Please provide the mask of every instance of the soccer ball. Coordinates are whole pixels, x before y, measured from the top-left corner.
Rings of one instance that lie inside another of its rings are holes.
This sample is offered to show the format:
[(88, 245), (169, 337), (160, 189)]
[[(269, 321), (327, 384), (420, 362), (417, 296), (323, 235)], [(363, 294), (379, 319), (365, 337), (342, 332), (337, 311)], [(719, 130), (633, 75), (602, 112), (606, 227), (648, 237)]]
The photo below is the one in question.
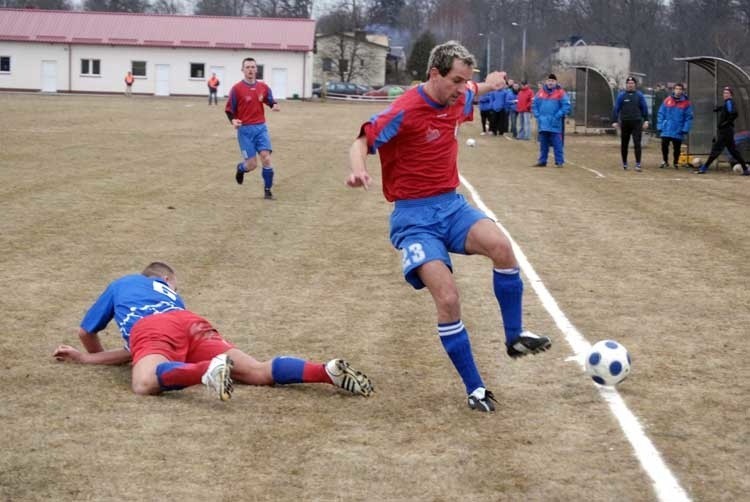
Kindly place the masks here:
[(693, 157), (691, 162), (693, 167), (697, 168), (701, 166), (702, 164), (702, 158), (698, 157)]
[(597, 384), (607, 386), (614, 386), (621, 382), (629, 375), (631, 368), (631, 360), (628, 352), (626, 348), (618, 342), (611, 340), (602, 340), (593, 345), (586, 359), (586, 371)]
[(735, 174), (742, 174), (743, 172), (742, 166), (739, 164), (735, 164), (732, 169)]
[(470, 147), (474, 147), (476, 144), (476, 140), (472, 138), (470, 138), (466, 140), (466, 145)]

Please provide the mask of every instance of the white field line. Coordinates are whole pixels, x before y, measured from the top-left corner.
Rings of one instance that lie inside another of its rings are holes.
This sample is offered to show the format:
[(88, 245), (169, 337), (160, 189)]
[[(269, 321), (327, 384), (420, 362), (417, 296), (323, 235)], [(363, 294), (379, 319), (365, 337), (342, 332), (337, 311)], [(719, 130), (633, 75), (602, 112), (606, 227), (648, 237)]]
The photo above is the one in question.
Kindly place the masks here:
[(598, 177), (601, 178), (605, 178), (605, 175), (598, 171), (594, 169), (589, 168), (583, 165), (568, 161), (567, 163), (571, 165), (575, 166), (588, 171), (594, 174)]
[[(636, 416), (631, 412), (615, 388), (600, 387), (593, 383), (598, 389), (602, 397), (609, 405), (610, 409), (633, 448), (636, 456), (647, 474), (651, 478), (654, 490), (659, 500), (663, 502), (690, 501), (689, 497), (661, 458), (661, 455), (646, 435)], [(495, 215), (483, 202), (478, 193), (465, 177), (461, 175), (460, 179), (462, 183), (471, 194), (477, 206), (495, 221), (500, 230), (508, 237), (520, 266), (538, 297), (573, 350), (575, 359), (583, 371), (585, 367), (585, 358), (591, 345), (560, 309), (557, 303), (539, 277), (518, 245), (498, 220)]]

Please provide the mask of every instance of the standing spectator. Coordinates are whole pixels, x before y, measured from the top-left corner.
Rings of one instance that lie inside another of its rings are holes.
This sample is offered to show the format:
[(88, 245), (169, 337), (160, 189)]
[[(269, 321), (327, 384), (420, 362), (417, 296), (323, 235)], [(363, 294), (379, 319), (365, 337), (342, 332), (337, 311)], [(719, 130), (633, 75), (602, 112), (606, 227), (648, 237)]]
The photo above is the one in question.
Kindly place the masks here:
[(405, 279), (416, 289), (428, 288), (435, 304), (437, 317), (436, 331), (443, 347), (464, 383), (469, 409), (485, 412), (494, 411), (496, 398), (486, 389), (473, 357), (468, 331), (461, 319), (460, 299), (449, 253), (483, 255), (491, 259), (494, 291), (503, 321), (507, 354), (514, 358), (547, 350), (551, 345), (549, 338), (533, 334), (523, 328), (522, 315), (523, 283), (511, 243), (494, 222), (467, 202), (456, 190), (459, 185), (456, 132), (460, 124), (472, 118), (474, 96), (505, 86), (504, 72), (491, 72), (483, 83), (471, 82), (475, 58), (458, 42), (450, 41), (433, 48), (429, 56), (426, 82), (407, 91), (386, 110), (374, 116), (361, 126), (358, 137), (350, 147), (350, 174), (346, 180), (347, 186), (368, 188), (372, 180), (367, 169), (367, 154), (380, 153), (383, 192), (387, 200), (395, 203), (390, 220), (392, 245), (402, 253), (402, 269)]
[(493, 122), (492, 127), (493, 134), (502, 136), (507, 131), (507, 115), (505, 111), (505, 104), (507, 95), (506, 92), (507, 89), (500, 89), (491, 93), (492, 97), (492, 108), (493, 112), (492, 119)]
[[(651, 122), (652, 126), (658, 125), (658, 119), (657, 115), (663, 102), (669, 95), (667, 87), (664, 84), (658, 83), (654, 91)], [(659, 133), (657, 129), (657, 136)]]
[(207, 84), (209, 92), (208, 103), (210, 106), (213, 98), (213, 104), (217, 105), (218, 104), (217, 100), (217, 96), (218, 88), (220, 84), (220, 80), (217, 78), (215, 73), (212, 73), (212, 77), (208, 80)]
[(492, 116), (492, 96), (490, 92), (481, 96), (479, 100), (479, 106), (482, 129), (481, 135), (486, 135), (488, 131), (488, 125), (491, 132), (492, 126), (491, 122)]
[(709, 157), (705, 163), (699, 167), (696, 174), (705, 174), (711, 164), (721, 153), (726, 148), (731, 156), (742, 166), (744, 176), (750, 175), (750, 171), (740, 152), (737, 150), (734, 139), (734, 122), (738, 115), (733, 98), (733, 91), (731, 87), (727, 86), (723, 88), (722, 95), (724, 101), (723, 105), (715, 108), (713, 111), (719, 113), (717, 124), (717, 135), (713, 144)]
[(566, 115), (570, 113), (571, 106), (569, 97), (558, 83), (555, 74), (549, 74), (545, 83), (537, 93), (532, 102), (533, 113), (537, 121), (540, 146), (540, 155), (535, 167), (546, 167), (549, 147), (553, 146), (555, 161), (555, 167), (562, 168), (564, 163), (563, 140), (562, 136), (564, 119)]
[(644, 96), (640, 91), (636, 90), (637, 82), (635, 78), (631, 76), (626, 79), (626, 89), (620, 92), (616, 101), (613, 113), (613, 127), (621, 129), (621, 153), (623, 170), (628, 170), (628, 148), (631, 136), (633, 137), (636, 164), (635, 171), (641, 172), (642, 130), (648, 128), (648, 107)]
[(517, 127), (517, 113), (518, 93), (520, 92), (520, 88), (519, 84), (510, 80), (509, 83), (510, 86), (507, 93), (506, 108), (508, 114), (509, 128), (513, 138), (517, 138), (518, 134)]
[(125, 91), (125, 95), (127, 96), (131, 96), (132, 94), (132, 88), (134, 81), (134, 76), (133, 76), (131, 71), (128, 71), (126, 75), (124, 80), (126, 85)]
[(518, 139), (521, 140), (529, 140), (531, 132), (531, 111), (532, 101), (534, 94), (526, 80), (522, 80), (520, 89), (517, 96), (517, 109), (519, 122)]
[(688, 98), (684, 93), (684, 88), (681, 83), (677, 83), (674, 87), (672, 95), (666, 98), (658, 109), (657, 125), (657, 129), (660, 133), (663, 162), (659, 168), (668, 168), (669, 144), (673, 144), (674, 168), (677, 169), (681, 146), (683, 138), (690, 130), (693, 118), (693, 108)]
[(272, 190), (274, 171), (271, 163), (271, 157), (272, 147), (266, 123), (263, 105), (267, 105), (274, 111), (280, 111), (278, 103), (274, 100), (271, 89), (263, 82), (257, 80), (257, 62), (252, 58), (244, 58), (242, 65), (243, 79), (232, 87), (225, 109), (228, 118), (236, 130), (241, 152), (244, 160), (236, 165), (235, 181), (239, 184), (243, 183), (245, 174), (257, 168), (256, 154), (260, 156), (263, 167), (262, 176), (264, 183), (264, 199), (273, 200)]

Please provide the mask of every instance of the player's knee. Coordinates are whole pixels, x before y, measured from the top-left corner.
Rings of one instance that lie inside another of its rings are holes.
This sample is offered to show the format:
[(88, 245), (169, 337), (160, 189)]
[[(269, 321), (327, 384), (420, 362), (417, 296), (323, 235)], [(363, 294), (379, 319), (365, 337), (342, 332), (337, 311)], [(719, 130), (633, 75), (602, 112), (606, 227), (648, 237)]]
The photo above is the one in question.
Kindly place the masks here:
[(460, 299), (458, 290), (454, 288), (450, 288), (441, 291), (435, 295), (435, 300), (438, 310), (447, 314), (453, 314), (460, 310)]
[(131, 385), (133, 392), (137, 395), (151, 395), (158, 394), (160, 390), (157, 383), (155, 386), (155, 384), (146, 380), (133, 380)]

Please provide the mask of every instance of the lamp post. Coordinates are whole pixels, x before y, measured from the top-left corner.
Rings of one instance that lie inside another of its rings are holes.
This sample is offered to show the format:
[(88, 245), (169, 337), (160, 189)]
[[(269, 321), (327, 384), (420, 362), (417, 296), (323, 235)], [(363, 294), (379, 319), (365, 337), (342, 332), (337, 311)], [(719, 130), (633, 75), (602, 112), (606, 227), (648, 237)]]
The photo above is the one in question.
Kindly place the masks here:
[(478, 33), (479, 37), (484, 37), (486, 42), (485, 53), (485, 60), (484, 77), (485, 79), (490, 72), (489, 64), (490, 65), (490, 34)]
[(521, 26), (518, 22), (512, 22), (511, 25), (515, 27), (522, 27), (522, 71), (523, 79), (526, 79), (526, 48), (527, 34), (527, 30), (525, 26)]

